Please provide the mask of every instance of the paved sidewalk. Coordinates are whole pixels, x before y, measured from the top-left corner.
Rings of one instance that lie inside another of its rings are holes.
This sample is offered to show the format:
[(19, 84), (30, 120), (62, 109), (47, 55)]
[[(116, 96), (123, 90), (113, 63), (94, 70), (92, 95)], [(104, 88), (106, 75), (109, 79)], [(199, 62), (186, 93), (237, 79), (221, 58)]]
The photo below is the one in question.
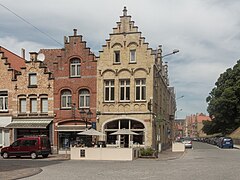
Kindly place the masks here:
[(162, 151), (162, 152), (158, 154), (158, 160), (171, 160), (178, 159), (184, 156), (185, 152), (172, 152), (172, 149), (168, 149), (164, 151)]
[(234, 145), (234, 148), (239, 149), (240, 149), (240, 145)]

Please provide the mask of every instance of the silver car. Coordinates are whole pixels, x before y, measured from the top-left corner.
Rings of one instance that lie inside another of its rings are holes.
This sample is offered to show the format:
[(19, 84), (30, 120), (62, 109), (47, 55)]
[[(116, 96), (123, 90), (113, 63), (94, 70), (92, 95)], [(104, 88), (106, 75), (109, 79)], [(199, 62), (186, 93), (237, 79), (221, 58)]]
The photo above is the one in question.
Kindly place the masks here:
[(192, 148), (192, 139), (188, 137), (184, 137), (182, 140), (182, 142), (185, 146), (185, 148)]

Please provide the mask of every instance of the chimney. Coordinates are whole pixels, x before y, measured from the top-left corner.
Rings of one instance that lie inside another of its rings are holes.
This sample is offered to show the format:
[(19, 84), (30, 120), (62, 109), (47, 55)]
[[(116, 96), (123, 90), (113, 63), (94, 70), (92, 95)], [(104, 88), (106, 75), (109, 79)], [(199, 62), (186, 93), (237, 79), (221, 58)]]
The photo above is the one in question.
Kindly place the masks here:
[(21, 52), (22, 58), (25, 59), (25, 49), (23, 48), (22, 47)]
[(127, 16), (127, 9), (125, 5), (123, 11), (123, 16)]
[(68, 37), (66, 36), (64, 36), (64, 42), (65, 44), (68, 43)]
[(33, 61), (37, 61), (37, 57), (38, 53), (34, 52), (29, 52), (30, 56), (30, 60)]
[(77, 29), (73, 29), (74, 33), (74, 36), (77, 36)]

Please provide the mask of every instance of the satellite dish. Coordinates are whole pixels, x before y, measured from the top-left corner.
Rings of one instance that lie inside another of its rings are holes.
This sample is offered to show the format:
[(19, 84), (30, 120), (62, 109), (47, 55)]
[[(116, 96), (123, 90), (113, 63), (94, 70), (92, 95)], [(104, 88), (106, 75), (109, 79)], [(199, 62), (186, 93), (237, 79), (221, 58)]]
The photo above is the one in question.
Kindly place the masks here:
[(45, 55), (42, 53), (41, 53), (37, 55), (37, 60), (42, 61), (42, 63), (45, 59)]

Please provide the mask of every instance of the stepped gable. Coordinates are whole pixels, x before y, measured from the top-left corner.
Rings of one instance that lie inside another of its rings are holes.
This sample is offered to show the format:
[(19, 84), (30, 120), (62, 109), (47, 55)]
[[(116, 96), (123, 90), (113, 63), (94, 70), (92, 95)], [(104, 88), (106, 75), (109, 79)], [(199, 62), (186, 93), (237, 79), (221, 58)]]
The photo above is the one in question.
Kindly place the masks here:
[[(89, 47), (86, 46), (86, 41), (83, 41), (82, 39), (82, 35), (77, 35), (77, 29), (73, 29), (74, 33), (72, 36), (64, 37), (64, 48), (58, 49), (40, 49), (39, 53), (42, 53), (47, 57), (44, 62), (47, 64), (51, 71), (54, 71), (54, 64), (65, 63), (69, 63), (66, 61), (70, 60), (67, 58), (72, 58), (73, 56), (77, 56), (81, 59), (85, 61), (82, 62), (89, 61), (95, 61), (96, 57), (93, 52), (91, 52)], [(78, 48), (71, 48), (75, 46)]]
[[(99, 51), (100, 55), (103, 52), (105, 48), (109, 48), (112, 47), (117, 44), (111, 44), (110, 45), (113, 34), (114, 35), (123, 35), (125, 36), (129, 34), (139, 34), (139, 40), (136, 42), (131, 42), (139, 46), (146, 45), (148, 50), (149, 50), (151, 54), (154, 54), (153, 49), (148, 47), (149, 43), (145, 42), (145, 37), (143, 37), (141, 36), (142, 32), (138, 31), (138, 26), (135, 26), (134, 24), (135, 22), (131, 20), (131, 16), (129, 15), (127, 15), (127, 9), (125, 6), (123, 10), (123, 14), (124, 15), (120, 16), (120, 20), (121, 21), (117, 22), (117, 27), (114, 27), (113, 29), (113, 33), (110, 34), (110, 38), (108, 39), (106, 39), (106, 44), (101, 47), (104, 49)], [(118, 45), (122, 47), (124, 46), (128, 46), (131, 44), (118, 44)]]
[(12, 80), (15, 81), (18, 75), (21, 75), (21, 69), (25, 69), (26, 68), (25, 59), (24, 59), (21, 57), (17, 55), (3, 47), (0, 46), (0, 54), (2, 54), (1, 60), (5, 61), (4, 63), (7, 67), (8, 71), (12, 71)]
[(65, 50), (63, 49), (42, 49), (38, 52), (41, 53), (42, 53), (46, 56), (44, 57), (47, 57), (44, 61), (45, 64), (47, 64), (47, 66), (52, 73), (54, 69), (54, 64), (59, 63), (59, 59), (61, 58), (63, 53), (61, 52)]
[[(131, 33), (138, 32), (138, 27), (134, 25), (134, 21), (131, 21), (131, 16), (127, 15), (127, 9), (125, 6), (123, 10), (123, 14), (124, 15), (120, 16), (120, 22), (117, 22), (117, 27), (113, 28), (113, 34), (122, 33)], [(141, 33), (140, 31), (139, 33)]]
[(21, 57), (6, 49), (0, 46), (0, 52), (4, 54), (3, 55), (2, 59), (5, 59), (5, 64), (10, 66), (8, 67), (11, 69), (17, 70), (15, 71), (19, 71), (22, 69), (20, 68), (25, 68), (26, 64), (25, 66), (25, 59), (24, 59)]
[(38, 67), (43, 69), (44, 74), (48, 74), (48, 78), (49, 80), (54, 79), (53, 76), (52, 72), (50, 71), (47, 65), (43, 62), (37, 59), (38, 53), (36, 52), (29, 52), (30, 56), (30, 61), (26, 61), (26, 64), (30, 64), (34, 62), (34, 63), (38, 63), (39, 64)]

